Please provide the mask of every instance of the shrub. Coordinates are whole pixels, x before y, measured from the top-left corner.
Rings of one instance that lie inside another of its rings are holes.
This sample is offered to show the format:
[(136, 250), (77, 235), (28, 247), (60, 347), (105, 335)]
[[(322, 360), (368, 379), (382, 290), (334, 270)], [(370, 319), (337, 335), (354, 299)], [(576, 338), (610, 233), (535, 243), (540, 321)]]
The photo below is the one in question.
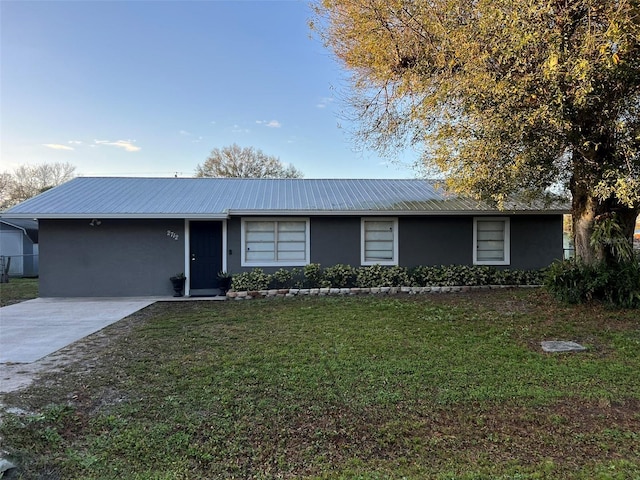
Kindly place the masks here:
[(356, 286), (362, 288), (389, 286), (385, 284), (385, 267), (377, 264), (376, 265), (361, 267), (357, 269), (356, 280)]
[(441, 281), (441, 267), (427, 266), (418, 266), (412, 270), (410, 280), (412, 286), (418, 286), (416, 287), (427, 286), (432, 286), (439, 285)]
[(446, 267), (441, 267), (440, 280), (442, 286), (447, 286), (466, 285), (469, 278), (471, 277), (470, 272), (473, 267), (464, 266), (460, 265), (453, 265)]
[(293, 287), (294, 283), (293, 279), (296, 274), (297, 269), (289, 270), (283, 269), (285, 268), (281, 268), (274, 272), (271, 276), (269, 287), (277, 289), (284, 288), (289, 288)]
[(493, 273), (493, 277), (491, 280), (491, 284), (496, 285), (510, 285), (512, 281), (512, 272), (508, 269), (502, 269), (500, 270), (496, 269)]
[(312, 264), (305, 265), (303, 271), (303, 278), (304, 276), (303, 285), (306, 288), (322, 288), (330, 286), (329, 282), (325, 280), (322, 269), (320, 264), (316, 263), (310, 263)]
[(410, 281), (410, 277), (407, 268), (398, 266), (386, 267), (383, 276), (383, 280), (384, 286), (389, 286), (396, 287), (405, 286), (409, 285)]
[(621, 262), (614, 268), (609, 277), (609, 281), (604, 293), (604, 297), (606, 301), (619, 307), (628, 308), (640, 308), (640, 255), (637, 255), (634, 261)]
[[(495, 272), (495, 268), (486, 266), (459, 266), (456, 279), (457, 281), (456, 285), (475, 286), (487, 285), (491, 283)], [(446, 269), (452, 267), (441, 267)]]
[(328, 282), (330, 287), (339, 288), (350, 288), (355, 286), (356, 282), (356, 269), (348, 265), (338, 264), (325, 268), (323, 274), (323, 283)]
[(233, 276), (232, 284), (232, 288), (237, 291), (246, 291), (263, 290), (267, 289), (271, 280), (271, 276), (267, 274), (260, 268), (256, 268), (249, 272), (244, 272)]
[(546, 273), (544, 284), (551, 294), (562, 301), (570, 303), (581, 303), (593, 300), (603, 301), (614, 306), (626, 308), (640, 308), (640, 257), (633, 260), (610, 265), (603, 263), (592, 265), (587, 265), (576, 259), (556, 262), (550, 266)]
[[(409, 271), (406, 267), (375, 265), (356, 268), (341, 263), (323, 269), (320, 264), (314, 263), (305, 266), (303, 270), (295, 268), (290, 270), (282, 268), (269, 275), (259, 268), (233, 276), (232, 288), (236, 290), (261, 290), (269, 288), (350, 288), (355, 286), (363, 288), (387, 286), (391, 287), (410, 286), (476, 286), (496, 284), (501, 285), (539, 285), (546, 282), (543, 271), (535, 270), (522, 270), (498, 269), (488, 266), (463, 266), (459, 265), (441, 266), (418, 266)], [(595, 292), (602, 298), (633, 298), (630, 287), (638, 276), (637, 263), (619, 271), (615, 280), (622, 290), (620, 294), (612, 290), (602, 291), (602, 273), (586, 282), (585, 292), (578, 294), (579, 298), (590, 298)], [(566, 265), (561, 263), (550, 268), (546, 278), (550, 275), (555, 276), (557, 285), (572, 282), (571, 276), (576, 274)], [(573, 293), (558, 293), (564, 300), (575, 302), (579, 301)], [(587, 276), (593, 274), (586, 271)]]

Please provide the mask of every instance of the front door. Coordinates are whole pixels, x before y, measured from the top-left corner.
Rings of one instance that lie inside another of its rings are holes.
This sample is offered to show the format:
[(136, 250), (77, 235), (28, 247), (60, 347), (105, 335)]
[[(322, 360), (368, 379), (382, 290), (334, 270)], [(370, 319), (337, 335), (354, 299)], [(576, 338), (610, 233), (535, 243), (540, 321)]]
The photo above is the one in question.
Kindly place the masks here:
[(206, 221), (191, 221), (190, 226), (190, 295), (195, 296), (207, 296), (219, 294), (218, 286), (219, 282), (217, 276), (222, 269), (222, 222)]

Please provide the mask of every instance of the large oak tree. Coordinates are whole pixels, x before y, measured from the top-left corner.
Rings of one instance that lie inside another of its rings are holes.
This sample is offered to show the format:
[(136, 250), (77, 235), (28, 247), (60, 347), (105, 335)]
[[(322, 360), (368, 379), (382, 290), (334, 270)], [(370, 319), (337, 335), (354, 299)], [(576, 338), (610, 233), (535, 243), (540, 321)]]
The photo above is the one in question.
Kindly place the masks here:
[(251, 147), (242, 147), (234, 144), (221, 148), (214, 148), (204, 163), (196, 168), (196, 177), (225, 177), (248, 178), (300, 178), (304, 175), (292, 165), (283, 164), (278, 157), (268, 155), (258, 149)]
[(76, 167), (67, 162), (62, 163), (56, 162), (54, 163), (44, 163), (32, 165), (23, 165), (17, 168), (12, 172), (5, 172), (0, 175), (0, 211), (26, 200), (75, 177), (75, 171)]
[(600, 218), (615, 218), (629, 243), (640, 206), (640, 10), (638, 0), (324, 0), (315, 5), (317, 15), (312, 25), (351, 74), (350, 100), (360, 128), (360, 137), (387, 154), (408, 143), (423, 145), (425, 164), (442, 172), (453, 190), (500, 202), (510, 193), (540, 192), (559, 183), (571, 190), (576, 252), (586, 263), (613, 256), (607, 241), (595, 246), (591, 244), (594, 223)]

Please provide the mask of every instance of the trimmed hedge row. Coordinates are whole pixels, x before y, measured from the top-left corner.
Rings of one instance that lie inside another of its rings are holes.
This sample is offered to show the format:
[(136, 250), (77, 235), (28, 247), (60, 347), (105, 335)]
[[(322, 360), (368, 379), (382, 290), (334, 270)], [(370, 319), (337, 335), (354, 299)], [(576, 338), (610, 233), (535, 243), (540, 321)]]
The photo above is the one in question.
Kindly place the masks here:
[(499, 269), (489, 266), (463, 266), (459, 265), (441, 266), (421, 266), (414, 268), (375, 265), (362, 267), (355, 267), (339, 264), (324, 268), (319, 264), (310, 264), (301, 269), (295, 268), (289, 270), (281, 268), (272, 274), (267, 274), (261, 268), (256, 268), (251, 271), (233, 275), (232, 289), (238, 291), (256, 291), (270, 289), (305, 288), (359, 288), (394, 287), (482, 286), (493, 285), (541, 285), (544, 280), (544, 270), (521, 270)]

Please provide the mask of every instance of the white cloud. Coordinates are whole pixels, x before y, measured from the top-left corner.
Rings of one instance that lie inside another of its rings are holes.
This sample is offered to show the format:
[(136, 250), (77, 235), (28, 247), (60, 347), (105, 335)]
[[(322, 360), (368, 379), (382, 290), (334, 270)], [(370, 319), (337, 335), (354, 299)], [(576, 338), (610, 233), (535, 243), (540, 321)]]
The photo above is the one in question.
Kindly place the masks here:
[(184, 130), (179, 130), (179, 134), (184, 137), (190, 137), (192, 143), (198, 143), (202, 141), (204, 137), (200, 136), (196, 136), (192, 133), (188, 131)]
[(264, 120), (257, 120), (256, 123), (271, 128), (280, 128), (282, 125), (279, 121), (275, 120), (268, 121)]
[(74, 148), (66, 145), (58, 144), (43, 144), (43, 146), (44, 146), (51, 149), (60, 150), (74, 150)]
[(332, 97), (322, 97), (316, 105), (316, 108), (323, 109), (327, 107), (329, 105), (335, 101)]
[(240, 125), (234, 124), (231, 129), (231, 132), (234, 133), (249, 133), (250, 131), (251, 130), (241, 127)]
[(67, 142), (70, 144), (76, 145), (80, 145), (84, 143), (82, 141), (72, 140)]
[(121, 148), (128, 152), (136, 152), (141, 150), (141, 147), (134, 145), (135, 141), (127, 140), (119, 140), (114, 142), (106, 140), (94, 140), (95, 144), (100, 145), (115, 146), (113, 147)]

